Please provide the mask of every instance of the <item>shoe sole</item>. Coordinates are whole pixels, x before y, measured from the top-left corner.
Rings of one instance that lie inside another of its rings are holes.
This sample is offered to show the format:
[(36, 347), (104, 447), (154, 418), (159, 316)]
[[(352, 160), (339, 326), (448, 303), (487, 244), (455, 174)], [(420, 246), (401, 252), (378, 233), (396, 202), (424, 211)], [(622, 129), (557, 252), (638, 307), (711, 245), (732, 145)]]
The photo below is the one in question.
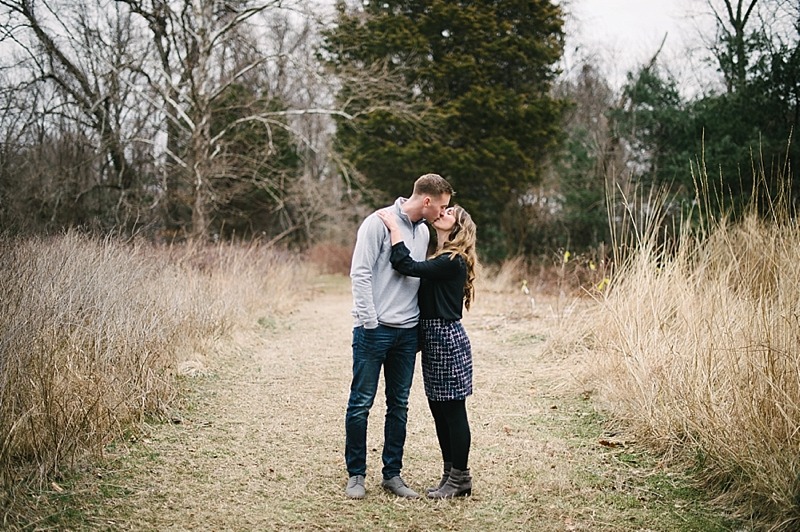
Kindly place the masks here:
[(432, 494), (436, 492), (431, 492), (428, 494), (428, 498), (433, 499), (449, 499), (454, 498), (471, 496), (472, 492), (471, 488), (466, 490), (462, 491), (447, 497), (440, 497), (432, 496)]
[(394, 495), (401, 498), (410, 499), (416, 499), (420, 498), (418, 494), (408, 495), (404, 495), (397, 493), (390, 488), (384, 486), (383, 488), (386, 492)]

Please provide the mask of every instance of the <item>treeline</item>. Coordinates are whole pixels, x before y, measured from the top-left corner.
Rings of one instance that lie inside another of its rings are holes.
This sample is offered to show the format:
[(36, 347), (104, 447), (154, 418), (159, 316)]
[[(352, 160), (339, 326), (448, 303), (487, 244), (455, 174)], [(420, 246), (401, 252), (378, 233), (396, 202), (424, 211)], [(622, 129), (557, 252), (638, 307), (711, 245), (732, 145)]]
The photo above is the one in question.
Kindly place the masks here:
[(139, 233), (167, 239), (226, 237), (232, 235), (290, 239), (309, 230), (326, 211), (329, 196), (341, 194), (328, 169), (329, 117), (333, 112), (330, 81), (321, 80), (316, 56), (316, 19), (307, 6), (280, 1), (204, 1), (96, 0), (41, 2), (17, 0), (0, 2), (7, 53), (3, 64), (0, 172), (0, 214), (4, 228), (38, 231), (75, 225), (103, 232)]
[[(4, 46), (0, 82), (0, 224), (5, 231), (41, 233), (71, 226), (165, 239), (259, 238), (302, 247), (322, 240), (348, 242), (363, 210), (409, 192), (414, 177), (433, 170), (450, 179), (458, 193), (455, 200), (470, 210), (481, 226), (482, 253), (487, 260), (544, 254), (556, 248), (592, 250), (610, 242), (612, 225), (625, 222), (620, 199), (652, 188), (671, 193), (671, 212), (684, 217), (695, 202), (698, 185), (714, 200), (712, 212), (736, 215), (747, 205), (760, 175), (768, 192), (788, 180), (797, 162), (797, 145), (791, 135), (798, 121), (800, 16), (797, 6), (775, 0), (697, 0), (697, 7), (716, 17), (716, 33), (709, 37), (707, 55), (719, 74), (719, 83), (688, 98), (655, 51), (652, 60), (630, 73), (623, 91), (614, 91), (589, 59), (574, 73), (558, 72), (565, 41), (563, 7), (548, 0), (483, 3), (434, 1), (337, 2), (336, 6), (291, 0), (207, 1), (123, 0), (37, 3), (32, 0), (0, 0)], [(695, 179), (704, 165), (711, 180), (703, 184)]]

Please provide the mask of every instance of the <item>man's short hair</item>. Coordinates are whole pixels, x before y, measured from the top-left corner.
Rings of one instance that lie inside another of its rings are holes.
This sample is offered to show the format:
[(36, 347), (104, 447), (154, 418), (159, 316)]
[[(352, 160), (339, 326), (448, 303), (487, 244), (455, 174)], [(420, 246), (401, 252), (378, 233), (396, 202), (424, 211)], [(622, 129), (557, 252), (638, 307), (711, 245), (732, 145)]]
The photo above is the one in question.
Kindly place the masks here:
[(438, 174), (429, 173), (421, 176), (414, 182), (413, 195), (429, 196), (434, 197), (439, 197), (445, 194), (454, 195), (454, 192), (450, 183)]

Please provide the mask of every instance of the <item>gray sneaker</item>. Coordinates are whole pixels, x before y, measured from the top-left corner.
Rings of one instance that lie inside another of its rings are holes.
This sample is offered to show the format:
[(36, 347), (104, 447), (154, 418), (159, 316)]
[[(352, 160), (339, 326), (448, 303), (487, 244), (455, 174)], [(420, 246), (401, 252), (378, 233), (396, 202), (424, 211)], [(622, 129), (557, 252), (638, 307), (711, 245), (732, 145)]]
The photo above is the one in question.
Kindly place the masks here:
[(417, 493), (408, 487), (401, 477), (399, 475), (387, 480), (385, 479), (381, 482), (384, 489), (400, 497), (411, 499), (415, 499), (419, 497)]
[(349, 478), (345, 492), (346, 496), (353, 499), (363, 499), (365, 496), (365, 477), (362, 475), (354, 475)]

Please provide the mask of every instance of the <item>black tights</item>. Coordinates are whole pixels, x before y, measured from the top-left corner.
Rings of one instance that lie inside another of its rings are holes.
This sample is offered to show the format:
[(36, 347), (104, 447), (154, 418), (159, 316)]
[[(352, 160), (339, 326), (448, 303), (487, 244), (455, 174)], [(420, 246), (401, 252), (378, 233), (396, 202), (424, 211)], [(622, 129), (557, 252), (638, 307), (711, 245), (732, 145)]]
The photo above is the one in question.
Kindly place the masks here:
[(467, 470), (471, 438), (471, 434), (467, 416), (465, 399), (448, 401), (428, 401), (429, 406), (435, 422), (436, 432), (444, 462), (451, 462), (454, 468), (460, 470)]

